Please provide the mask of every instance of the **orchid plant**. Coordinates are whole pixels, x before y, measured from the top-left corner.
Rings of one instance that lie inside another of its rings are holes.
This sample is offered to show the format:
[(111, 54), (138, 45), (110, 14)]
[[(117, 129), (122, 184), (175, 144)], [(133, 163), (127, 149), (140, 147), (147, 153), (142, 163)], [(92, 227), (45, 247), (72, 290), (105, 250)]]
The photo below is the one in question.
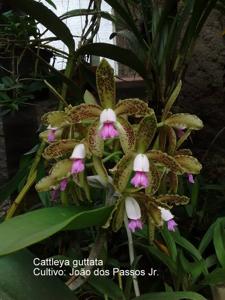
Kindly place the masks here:
[(42, 121), (47, 129), (39, 135), (48, 144), (45, 149), (43, 155), (46, 160), (49, 171), (49, 175), (41, 179), (36, 186), (38, 192), (51, 191), (55, 194), (56, 189), (64, 196), (60, 198), (64, 204), (73, 201), (79, 204), (86, 195), (87, 200), (92, 201), (90, 193), (91, 177), (95, 174), (106, 190), (109, 185), (114, 189), (113, 196), (104, 203), (104, 205), (112, 205), (113, 209), (110, 218), (104, 227), (117, 231), (123, 226), (124, 218), (128, 218), (128, 229), (133, 232), (142, 228), (145, 222), (151, 231), (167, 222), (168, 229), (172, 231), (176, 230), (177, 224), (171, 211), (174, 205), (186, 205), (189, 200), (187, 196), (177, 194), (178, 184), (180, 176), (187, 174), (190, 182), (193, 182), (193, 175), (199, 173), (202, 167), (198, 160), (193, 157), (190, 149), (181, 149), (180, 147), (193, 130), (200, 130), (203, 126), (202, 122), (197, 116), (185, 113), (172, 114), (171, 109), (181, 85), (174, 92), (162, 113), (161, 120), (157, 120), (154, 110), (149, 107), (145, 101), (138, 99), (126, 99), (116, 102), (116, 94), (114, 72), (107, 61), (103, 58), (96, 72), (96, 79), (99, 101), (89, 104), (85, 103), (75, 106), (68, 106), (62, 111), (53, 111), (44, 115)]

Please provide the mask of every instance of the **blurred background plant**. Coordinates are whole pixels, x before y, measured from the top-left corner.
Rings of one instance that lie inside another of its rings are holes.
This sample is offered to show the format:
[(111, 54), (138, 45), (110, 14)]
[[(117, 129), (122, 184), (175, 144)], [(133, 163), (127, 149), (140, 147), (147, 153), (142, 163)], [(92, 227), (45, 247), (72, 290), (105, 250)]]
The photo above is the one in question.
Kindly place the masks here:
[[(202, 28), (213, 9), (217, 8), (224, 13), (225, 1), (208, 0), (164, 1), (133, 1), (105, 0), (113, 8), (113, 14), (101, 10), (101, 1), (91, 1), (87, 10), (71, 10), (59, 18), (46, 8), (30, 1), (11, 1), (14, 6), (25, 12), (25, 15), (19, 16), (10, 11), (1, 16), (1, 23), (9, 25), (0, 27), (3, 40), (1, 49), (15, 52), (15, 46), (24, 47), (37, 47), (38, 51), (31, 50), (35, 57), (32, 72), (40, 61), (44, 64), (46, 72), (39, 72), (39, 76), (33, 76), (26, 82), (19, 77), (23, 68), (13, 75), (7, 71), (2, 77), (0, 88), (1, 104), (5, 112), (17, 110), (20, 105), (35, 98), (33, 93), (43, 88), (45, 80), (50, 91), (56, 101), (54, 105), (62, 108), (65, 102), (75, 104), (82, 102), (82, 97), (87, 89), (96, 95), (95, 76), (95, 68), (91, 65), (97, 56), (107, 57), (127, 66), (144, 79), (145, 85), (145, 96), (150, 105), (156, 109), (158, 116), (164, 115), (163, 109), (168, 100), (173, 99), (168, 106), (169, 111), (177, 97), (171, 97), (172, 93), (183, 79), (196, 42)], [(225, 264), (224, 251), (225, 247), (224, 194), (224, 183), (215, 176), (221, 160), (220, 156), (217, 162), (210, 162), (206, 169), (213, 174), (206, 172), (198, 177), (192, 186), (179, 181), (179, 194), (190, 195), (191, 203), (185, 208), (180, 208), (176, 211), (180, 225), (180, 232), (170, 233), (164, 227), (156, 237), (153, 246), (147, 243), (146, 229), (136, 234), (135, 243), (138, 267), (146, 265), (146, 261), (160, 269), (160, 276), (152, 280), (151, 288), (148, 281), (143, 279), (142, 288), (145, 293), (154, 293), (137, 299), (174, 299), (175, 295), (172, 291), (196, 291), (210, 299), (211, 295), (210, 287), (224, 282), (225, 274)], [(94, 238), (92, 229), (70, 233), (59, 233), (48, 240), (31, 247), (33, 253), (45, 257), (58, 255), (75, 259), (84, 257), (89, 251)], [(1, 201), (24, 190), (24, 184), (28, 191), (34, 182), (43, 176), (44, 168), (39, 145), (22, 158), (20, 170), (0, 191)], [(90, 279), (78, 292), (80, 299), (86, 299), (91, 295), (97, 299), (121, 299), (121, 291), (111, 280), (105, 279), (104, 283)], [(119, 241), (124, 239), (124, 231), (110, 236), (113, 241), (101, 255), (107, 255), (106, 267), (118, 266), (125, 267), (128, 262), (125, 245)], [(98, 32), (100, 18), (110, 19), (114, 24), (115, 31), (110, 38), (126, 39), (126, 47), (94, 42), (94, 37)], [(62, 21), (82, 15), (92, 17), (91, 25), (84, 30), (79, 46), (75, 51), (73, 37), (68, 28)], [(40, 49), (46, 49), (52, 53), (67, 60), (66, 70), (59, 72), (44, 58), (40, 56)], [(40, 200), (36, 199), (30, 206), (23, 200), (20, 213), (37, 207), (52, 205), (47, 194), (39, 194)], [(44, 38), (37, 29), (37, 22), (41, 23), (56, 35), (52, 38)], [(54, 40), (62, 40), (67, 46), (70, 52), (63, 52), (48, 43)], [(123, 282), (126, 299), (130, 299), (130, 277)], [(35, 178), (31, 183), (29, 170), (38, 170)], [(11, 44), (4, 44), (7, 34), (11, 39)], [(161, 143), (165, 143), (165, 137), (162, 129), (161, 136)], [(183, 299), (186, 295), (177, 293), (177, 299)], [(160, 295), (163, 285), (167, 294)], [(120, 277), (114, 281), (121, 287)], [(69, 239), (79, 241), (79, 243), (69, 243)], [(54, 7), (54, 1), (45, 0), (50, 4)], [(89, 101), (93, 101), (93, 97), (89, 94)], [(14, 69), (18, 64), (13, 62)], [(186, 145), (193, 142), (189, 139)], [(187, 299), (192, 299), (190, 293)]]

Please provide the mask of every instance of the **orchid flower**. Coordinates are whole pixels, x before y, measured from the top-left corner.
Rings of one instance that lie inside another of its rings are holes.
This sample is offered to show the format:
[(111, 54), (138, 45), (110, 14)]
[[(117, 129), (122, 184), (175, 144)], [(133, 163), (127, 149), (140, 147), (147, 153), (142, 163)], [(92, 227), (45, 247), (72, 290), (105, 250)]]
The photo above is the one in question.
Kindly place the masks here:
[(141, 211), (140, 207), (138, 203), (134, 198), (130, 197), (126, 197), (125, 202), (125, 207), (127, 216), (129, 220), (128, 227), (132, 232), (134, 232), (138, 229), (142, 229), (143, 225), (141, 219)]
[(59, 195), (59, 191), (63, 192), (64, 190), (65, 192), (68, 183), (68, 179), (67, 178), (63, 178), (65, 179), (62, 179), (58, 185), (53, 187), (51, 191), (51, 199), (52, 201), (56, 201)]
[(86, 155), (86, 152), (84, 144), (79, 144), (75, 146), (71, 156), (70, 157), (71, 160), (73, 161), (71, 169), (71, 174), (75, 174), (83, 172), (85, 168), (84, 159)]
[(174, 215), (170, 212), (171, 211), (162, 207), (159, 207), (161, 213), (161, 217), (163, 221), (167, 222), (167, 227), (169, 231), (175, 231), (177, 226), (177, 224), (174, 220)]
[(47, 136), (48, 142), (54, 142), (56, 138), (56, 135), (55, 134), (57, 129), (59, 128), (55, 127), (52, 127), (50, 124), (47, 128), (49, 132), (48, 133), (48, 138)]
[(87, 141), (88, 141), (91, 152), (95, 155), (101, 157), (104, 149), (104, 140), (119, 137), (122, 148), (125, 153), (129, 152), (133, 148), (135, 141), (134, 133), (132, 127), (125, 117), (132, 115), (140, 117), (144, 116), (152, 111), (144, 101), (137, 99), (127, 99), (120, 101), (116, 104), (115, 85), (114, 74), (112, 68), (104, 58), (98, 68), (96, 74), (96, 80), (98, 93), (100, 101), (100, 105), (96, 104), (83, 104), (73, 107), (68, 107), (65, 111), (67, 115), (72, 123), (79, 123), (86, 120), (92, 121), (88, 131)]
[(138, 187), (147, 188), (149, 184), (149, 181), (147, 173), (149, 172), (149, 162), (148, 157), (144, 154), (137, 154), (134, 160), (133, 167), (133, 171), (135, 171), (135, 175), (134, 176), (131, 180), (131, 184), (135, 187), (137, 188)]
[(194, 179), (193, 174), (189, 173), (186, 175), (188, 175), (188, 179), (189, 183), (194, 184), (195, 183)]

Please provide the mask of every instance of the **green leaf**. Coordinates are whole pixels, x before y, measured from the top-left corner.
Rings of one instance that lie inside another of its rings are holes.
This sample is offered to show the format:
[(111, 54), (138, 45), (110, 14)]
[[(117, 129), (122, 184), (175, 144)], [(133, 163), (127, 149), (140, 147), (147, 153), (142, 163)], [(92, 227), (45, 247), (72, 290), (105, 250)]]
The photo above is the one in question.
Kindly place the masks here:
[(139, 124), (136, 136), (136, 146), (137, 152), (144, 153), (148, 150), (148, 148), (152, 141), (154, 137), (157, 127), (157, 121), (156, 117), (154, 113), (150, 114), (152, 115), (147, 115), (147, 116), (143, 118)]
[(19, 0), (21, 1), (13, 0), (9, 0), (9, 2), (14, 8), (18, 8), (30, 15), (41, 23), (49, 30), (56, 35), (56, 37), (65, 43), (71, 52), (75, 50), (75, 45), (73, 37), (70, 31), (66, 25), (60, 20), (60, 18), (55, 15), (51, 10), (46, 7), (41, 3), (31, 0)]
[(162, 230), (160, 231), (163, 238), (165, 242), (171, 256), (174, 262), (175, 261), (176, 263), (177, 255), (177, 249), (176, 244), (174, 240), (171, 235), (166, 226), (163, 226)]
[(74, 17), (86, 16), (90, 16), (92, 15), (96, 16), (100, 15), (102, 19), (103, 18), (110, 21), (115, 22), (116, 22), (116, 17), (111, 14), (105, 11), (101, 11), (86, 9), (76, 9), (68, 11), (59, 17), (61, 18), (59, 19), (63, 20)]
[(193, 292), (186, 292), (178, 291), (176, 292), (163, 292), (153, 293), (143, 294), (142, 296), (133, 298), (132, 300), (185, 300), (183, 299), (192, 300), (206, 300), (206, 298), (197, 293)]
[(209, 275), (205, 276), (205, 277), (200, 283), (200, 285), (211, 285), (224, 284), (225, 278), (225, 269), (223, 268), (217, 268), (216, 270), (212, 271)]
[(108, 60), (102, 59), (97, 69), (96, 74), (96, 81), (97, 89), (101, 104), (103, 108), (114, 108), (115, 104), (116, 93), (115, 88), (116, 90), (114, 76), (114, 71), (107, 61)]
[(80, 47), (76, 52), (76, 56), (85, 55), (87, 54), (92, 55), (100, 56), (115, 60), (116, 61), (128, 66), (134, 70), (138, 73), (144, 78), (148, 77), (147, 76), (145, 68), (143, 64), (131, 50), (126, 49), (113, 45), (112, 45), (105, 43), (90, 43), (92, 44), (85, 45)]
[(197, 117), (197, 116), (186, 113), (181, 113), (177, 114), (174, 114), (165, 120), (164, 123), (169, 126), (179, 129), (181, 128), (185, 128), (193, 130), (198, 130), (202, 129), (203, 125), (202, 121)]
[(108, 278), (106, 278), (103, 276), (98, 276), (100, 277), (94, 276), (88, 280), (88, 283), (99, 292), (103, 295), (107, 295), (110, 299), (116, 300), (120, 299), (124, 299), (124, 296), (122, 291), (114, 282), (114, 281)]
[(213, 223), (208, 229), (207, 231), (201, 240), (200, 244), (198, 248), (201, 254), (204, 252), (212, 240), (213, 239), (213, 235), (215, 223)]
[(101, 226), (106, 222), (113, 207), (102, 207), (91, 210), (87, 208), (77, 207), (55, 207), (51, 208), (44, 208), (23, 214), (7, 220), (0, 224), (0, 240), (5, 242), (0, 244), (0, 255), (5, 255), (19, 250), (43, 240), (62, 230), (75, 230), (93, 226)]
[[(74, 295), (58, 277), (54, 276), (34, 276), (33, 273), (34, 268), (33, 259), (36, 257), (27, 250), (23, 250), (16, 253), (2, 257), (0, 259), (0, 295), (2, 300), (30, 300), (49, 299), (60, 300), (64, 299), (71, 300), (77, 300), (76, 296)], [(45, 267), (40, 267), (41, 271), (47, 268)]]
[(182, 83), (180, 80), (176, 87), (173, 91), (166, 104), (163, 114), (163, 116), (167, 116), (167, 115), (177, 98), (181, 90), (182, 84)]
[(216, 254), (219, 261), (219, 262), (224, 269), (225, 267), (225, 237), (224, 220), (222, 219), (218, 219), (215, 224), (214, 228), (213, 237), (213, 241)]

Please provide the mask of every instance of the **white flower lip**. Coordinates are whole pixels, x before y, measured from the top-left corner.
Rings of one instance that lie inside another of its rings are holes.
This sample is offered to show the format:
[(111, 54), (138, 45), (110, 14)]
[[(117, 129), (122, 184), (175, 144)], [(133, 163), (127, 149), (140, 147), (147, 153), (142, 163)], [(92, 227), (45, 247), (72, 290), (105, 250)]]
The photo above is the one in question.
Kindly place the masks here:
[(159, 208), (161, 212), (161, 216), (163, 220), (167, 222), (168, 221), (174, 218), (174, 216), (170, 211), (170, 210), (160, 207)]
[(57, 130), (58, 128), (57, 127), (53, 127), (49, 124), (47, 128), (49, 130)]
[(127, 197), (125, 200), (125, 206), (127, 215), (129, 219), (131, 219), (136, 220), (141, 218), (141, 211), (140, 207), (138, 203), (135, 199), (131, 197)]
[(84, 159), (86, 155), (86, 152), (84, 144), (79, 144), (75, 146), (71, 156), (69, 157), (72, 159)]
[(144, 172), (149, 172), (149, 161), (146, 155), (144, 154), (139, 154), (137, 155), (136, 156), (134, 160), (133, 166), (133, 170), (135, 171)]
[(105, 109), (101, 112), (100, 117), (100, 123), (103, 124), (106, 122), (114, 122), (112, 123), (116, 122), (116, 115), (114, 111), (110, 108), (106, 109)]

